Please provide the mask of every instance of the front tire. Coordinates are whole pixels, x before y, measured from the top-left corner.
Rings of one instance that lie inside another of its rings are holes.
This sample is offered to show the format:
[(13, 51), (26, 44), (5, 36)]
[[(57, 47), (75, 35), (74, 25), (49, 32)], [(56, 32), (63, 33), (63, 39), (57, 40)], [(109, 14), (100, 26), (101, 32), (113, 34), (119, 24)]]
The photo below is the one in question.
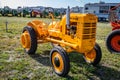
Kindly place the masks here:
[(106, 42), (106, 46), (109, 51), (112, 52), (120, 53), (120, 30), (115, 30), (111, 32), (107, 37)]
[(50, 61), (54, 71), (57, 75), (64, 77), (67, 75), (70, 69), (70, 62), (69, 58), (67, 54), (64, 50), (64, 49), (58, 46), (57, 46), (53, 48), (50, 53)]
[(37, 48), (37, 39), (36, 34), (33, 28), (31, 27), (27, 27), (29, 26), (23, 28), (23, 32), (21, 38), (21, 43), (23, 47), (24, 48), (26, 53), (30, 54), (34, 54), (36, 52)]

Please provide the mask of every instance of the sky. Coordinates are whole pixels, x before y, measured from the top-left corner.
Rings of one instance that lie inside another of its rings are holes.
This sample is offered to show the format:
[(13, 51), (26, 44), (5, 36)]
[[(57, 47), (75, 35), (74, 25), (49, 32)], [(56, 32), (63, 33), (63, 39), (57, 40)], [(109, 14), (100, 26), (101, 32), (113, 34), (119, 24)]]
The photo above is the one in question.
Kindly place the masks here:
[[(4, 8), (2, 7), (7, 6), (9, 6), (11, 8), (17, 8), (19, 6), (24, 7), (29, 6), (27, 7), (34, 6), (43, 6), (47, 7), (62, 8), (66, 8), (68, 6), (73, 7), (78, 6), (82, 7), (85, 5), (83, 4), (90, 3), (97, 3), (101, 0), (0, 0), (0, 7)], [(105, 1), (107, 3), (120, 3), (120, 0), (102, 0)]]

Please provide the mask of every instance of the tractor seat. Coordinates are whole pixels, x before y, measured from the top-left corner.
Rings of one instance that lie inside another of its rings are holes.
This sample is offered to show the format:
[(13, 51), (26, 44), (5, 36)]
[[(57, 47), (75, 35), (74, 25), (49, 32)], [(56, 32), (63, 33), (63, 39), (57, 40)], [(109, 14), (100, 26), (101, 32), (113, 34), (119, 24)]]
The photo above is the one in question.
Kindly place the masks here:
[(49, 30), (61, 31), (61, 27), (60, 24), (59, 26), (60, 22), (52, 22), (49, 26)]

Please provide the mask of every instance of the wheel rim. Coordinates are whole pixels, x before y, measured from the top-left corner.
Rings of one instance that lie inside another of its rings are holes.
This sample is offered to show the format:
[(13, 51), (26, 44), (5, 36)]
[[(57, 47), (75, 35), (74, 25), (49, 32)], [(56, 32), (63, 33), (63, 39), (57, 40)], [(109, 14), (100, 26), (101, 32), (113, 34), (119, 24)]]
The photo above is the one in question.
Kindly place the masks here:
[(54, 52), (52, 55), (52, 62), (54, 69), (57, 73), (61, 73), (63, 71), (64, 65), (62, 56), (57, 52)]
[(116, 51), (120, 51), (120, 36), (118, 35), (116, 35), (116, 36), (112, 38), (111, 43), (112, 48), (116, 50)]
[(90, 63), (94, 61), (96, 57), (96, 50), (94, 48), (93, 50), (89, 51), (91, 52), (85, 53), (85, 57), (86, 61)]
[(24, 31), (21, 36), (21, 43), (24, 49), (25, 48), (27, 50), (29, 50), (31, 45), (29, 44), (31, 44), (30, 41), (30, 36), (28, 32), (29, 31)]

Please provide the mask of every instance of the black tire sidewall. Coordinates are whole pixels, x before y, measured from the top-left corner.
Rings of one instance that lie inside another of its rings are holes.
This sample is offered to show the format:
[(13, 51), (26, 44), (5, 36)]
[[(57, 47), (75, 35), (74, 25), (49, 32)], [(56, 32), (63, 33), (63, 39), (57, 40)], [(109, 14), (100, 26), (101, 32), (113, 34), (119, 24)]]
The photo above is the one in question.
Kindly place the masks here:
[(29, 50), (25, 51), (27, 50), (24, 51), (29, 54), (34, 54), (36, 52), (37, 46), (37, 39), (36, 34), (33, 28), (29, 26), (27, 26), (23, 28), (23, 33), (24, 31), (28, 31), (28, 32), (30, 35), (31, 42), (31, 46)]
[(101, 60), (102, 56), (102, 52), (100, 46), (96, 43), (94, 47), (94, 48), (96, 52), (96, 57), (94, 61), (93, 60), (92, 64), (94, 67), (95, 65), (96, 67), (97, 63), (98, 65)]
[(113, 48), (111, 44), (111, 41), (114, 36), (119, 35), (120, 35), (120, 30), (115, 30), (113, 31), (107, 36), (106, 41), (106, 46), (109, 51), (112, 52), (120, 53), (120, 51), (118, 51), (114, 49)]
[[(65, 77), (68, 73), (70, 69), (70, 61), (68, 56), (64, 49), (58, 46), (56, 46), (51, 50), (50, 55), (50, 62), (55, 73), (60, 76), (63, 77)], [(61, 56), (64, 62), (62, 63), (64, 63), (64, 67), (63, 71), (59, 73), (55, 71), (52, 61), (52, 56), (54, 52), (58, 52)]]

